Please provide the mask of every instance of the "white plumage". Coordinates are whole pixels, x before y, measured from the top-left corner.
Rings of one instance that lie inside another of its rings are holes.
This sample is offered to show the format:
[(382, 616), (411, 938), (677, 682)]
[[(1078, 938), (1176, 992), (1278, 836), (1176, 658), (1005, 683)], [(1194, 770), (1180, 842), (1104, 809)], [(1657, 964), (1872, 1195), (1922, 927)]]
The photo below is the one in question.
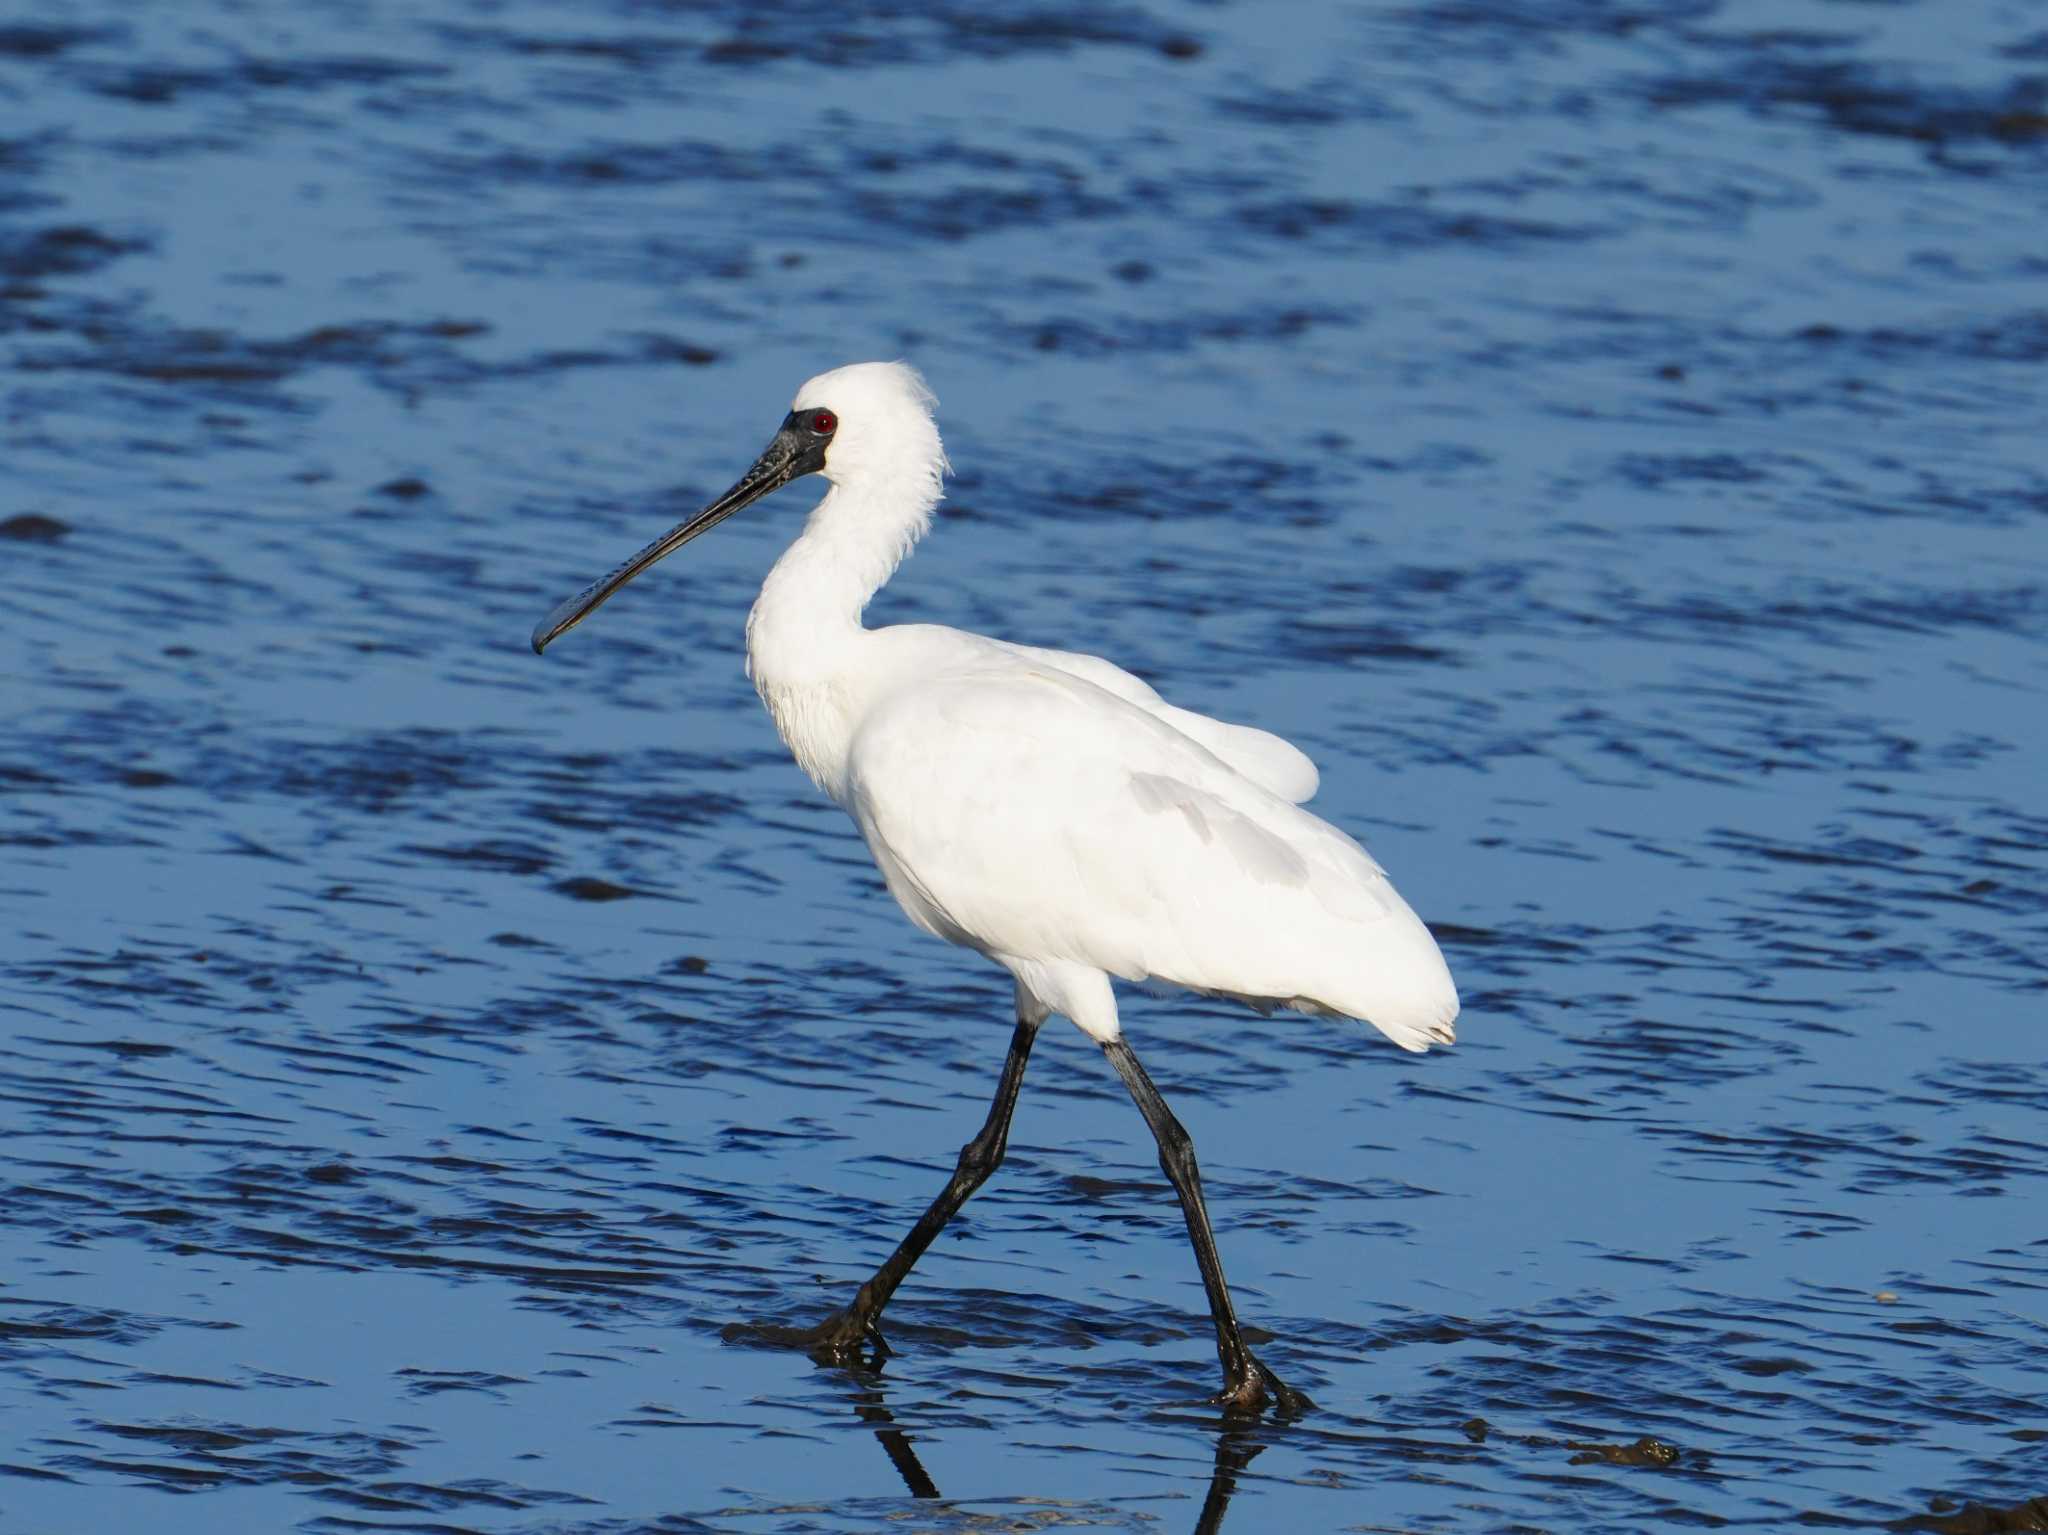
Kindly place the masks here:
[(1173, 707), (1143, 682), (1105, 660), (924, 625), (866, 629), (861, 612), (928, 526), (947, 467), (924, 382), (903, 363), (862, 363), (823, 374), (804, 384), (771, 448), (729, 494), (554, 613), (534, 634), (537, 649), (579, 621), (636, 573), (747, 503), (802, 473), (821, 472), (831, 487), (767, 578), (748, 620), (748, 672), (796, 761), (856, 822), (894, 897), (917, 926), (1002, 964), (1016, 979), (1019, 1027), (995, 1110), (943, 1196), (846, 1314), (797, 1337), (835, 1359), (872, 1336), (881, 1306), (941, 1224), (998, 1161), (1032, 1033), (1048, 1014), (1065, 1015), (1105, 1047), (1160, 1140), (1162, 1160), (1181, 1195), (1216, 1317), (1228, 1402), (1245, 1409), (1273, 1399), (1305, 1406), (1243, 1347), (1209, 1236), (1190, 1145), (1123, 1040), (1109, 978), (1160, 981), (1253, 1004), (1363, 1019), (1411, 1052), (1451, 1042), (1459, 999), (1435, 941), (1360, 844), (1301, 807), (1319, 784), (1310, 759), (1280, 737)]

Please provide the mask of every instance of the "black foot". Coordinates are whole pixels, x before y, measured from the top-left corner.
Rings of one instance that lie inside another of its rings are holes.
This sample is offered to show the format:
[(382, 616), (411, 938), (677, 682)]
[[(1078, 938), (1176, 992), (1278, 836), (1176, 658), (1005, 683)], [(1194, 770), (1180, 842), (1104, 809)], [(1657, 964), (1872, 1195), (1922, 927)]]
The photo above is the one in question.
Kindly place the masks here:
[(1228, 1417), (1252, 1417), (1270, 1408), (1278, 1418), (1292, 1419), (1314, 1410), (1314, 1404), (1307, 1396), (1287, 1386), (1264, 1364), (1251, 1357), (1248, 1368), (1241, 1376), (1226, 1381), (1225, 1389), (1211, 1400), (1224, 1408)]
[(874, 1321), (856, 1318), (851, 1311), (843, 1311), (819, 1324), (806, 1328), (766, 1322), (732, 1323), (721, 1332), (722, 1342), (744, 1346), (800, 1350), (822, 1364), (851, 1365), (876, 1362), (890, 1354), (889, 1348)]

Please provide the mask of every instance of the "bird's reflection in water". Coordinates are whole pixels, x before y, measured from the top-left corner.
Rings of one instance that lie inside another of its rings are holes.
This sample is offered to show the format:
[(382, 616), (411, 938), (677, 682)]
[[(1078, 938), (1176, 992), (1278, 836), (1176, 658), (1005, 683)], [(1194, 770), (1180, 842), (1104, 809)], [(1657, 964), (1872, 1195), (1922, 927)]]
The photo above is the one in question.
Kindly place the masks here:
[[(907, 1431), (898, 1425), (890, 1409), (879, 1369), (848, 1370), (850, 1400), (860, 1421), (869, 1426), (913, 1499), (934, 1500), (944, 1497), (917, 1454)], [(1226, 1428), (1217, 1435), (1210, 1483), (1194, 1529), (1194, 1535), (1220, 1535), (1240, 1474), (1266, 1445), (1241, 1429)]]
[(897, 1425), (886, 1404), (886, 1397), (879, 1370), (848, 1371), (853, 1384), (852, 1401), (858, 1417), (873, 1428), (875, 1435), (914, 1499), (939, 1499), (942, 1495), (916, 1454), (906, 1431)]
[(1237, 1476), (1265, 1446), (1238, 1429), (1225, 1429), (1217, 1437), (1211, 1482), (1195, 1530), (1195, 1535), (1215, 1535), (1220, 1532), (1236, 1487)]

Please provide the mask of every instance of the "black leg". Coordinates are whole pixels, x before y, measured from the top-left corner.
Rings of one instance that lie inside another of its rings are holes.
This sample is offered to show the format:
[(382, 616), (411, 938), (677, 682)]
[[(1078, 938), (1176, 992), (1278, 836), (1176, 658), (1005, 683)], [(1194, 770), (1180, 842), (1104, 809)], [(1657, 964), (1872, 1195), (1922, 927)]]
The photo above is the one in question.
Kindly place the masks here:
[(1191, 1138), (1172, 1113), (1126, 1040), (1120, 1037), (1105, 1044), (1103, 1048), (1156, 1138), (1162, 1167), (1178, 1195), (1212, 1312), (1225, 1385), (1216, 1401), (1237, 1412), (1253, 1412), (1270, 1403), (1288, 1415), (1313, 1407), (1306, 1397), (1287, 1387), (1254, 1356), (1243, 1338), (1223, 1274), (1201, 1188), (1198, 1167)]
[(817, 1358), (842, 1363), (858, 1357), (864, 1345), (886, 1349), (878, 1330), (878, 1318), (901, 1282), (950, 1219), (1001, 1163), (1006, 1149), (1008, 1131), (1039, 1021), (1019, 1018), (985, 1126), (961, 1150), (955, 1172), (907, 1236), (870, 1279), (863, 1284), (846, 1310), (798, 1338)]

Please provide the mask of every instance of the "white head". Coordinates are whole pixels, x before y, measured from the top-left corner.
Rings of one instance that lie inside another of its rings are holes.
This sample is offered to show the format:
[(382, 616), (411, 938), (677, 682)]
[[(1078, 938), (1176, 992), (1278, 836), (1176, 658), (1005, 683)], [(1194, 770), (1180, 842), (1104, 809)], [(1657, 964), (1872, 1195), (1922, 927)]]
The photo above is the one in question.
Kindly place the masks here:
[(637, 574), (740, 509), (798, 477), (820, 472), (835, 488), (819, 509), (819, 517), (866, 546), (863, 555), (879, 566), (872, 579), (878, 584), (925, 528), (949, 467), (932, 416), (936, 400), (916, 370), (903, 362), (869, 362), (845, 366), (812, 378), (800, 388), (776, 436), (743, 477), (707, 508), (673, 528), (609, 574), (559, 606), (535, 629), (531, 642), (537, 652), (579, 622)]
[(937, 401), (920, 374), (904, 361), (853, 363), (813, 377), (796, 392), (790, 415), (815, 423), (818, 411), (835, 420), (820, 471), (830, 483), (856, 491), (876, 490), (928, 494), (927, 505), (937, 500), (948, 465), (932, 414)]

